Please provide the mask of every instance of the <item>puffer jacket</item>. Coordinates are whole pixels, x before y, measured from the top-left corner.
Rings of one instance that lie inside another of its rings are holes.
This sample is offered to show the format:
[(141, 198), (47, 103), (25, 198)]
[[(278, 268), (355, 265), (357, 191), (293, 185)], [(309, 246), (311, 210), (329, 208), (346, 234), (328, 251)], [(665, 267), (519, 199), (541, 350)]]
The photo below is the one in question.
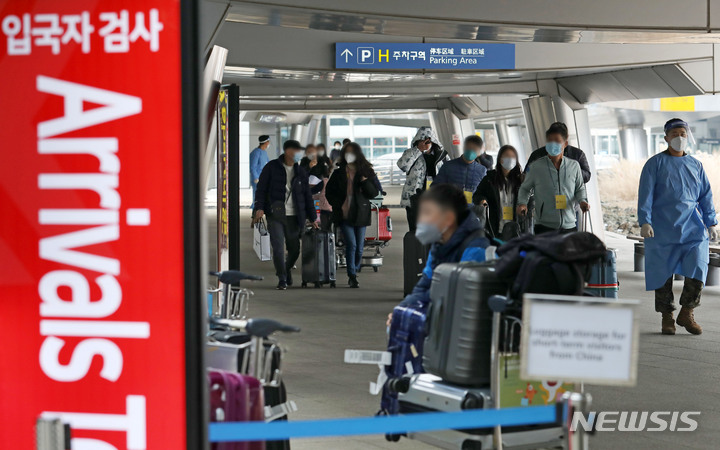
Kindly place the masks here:
[(430, 290), (433, 274), (436, 267), (443, 263), (455, 263), (465, 261), (472, 261), (481, 262), (485, 260), (485, 249), (490, 245), (483, 232), (483, 223), (469, 208), (467, 215), (447, 243), (436, 243), (432, 245), (429, 256), (421, 277), (411, 293), (399, 304), (403, 306), (409, 306), (425, 311), (430, 302)]
[(433, 182), (436, 183), (446, 183), (454, 185), (462, 190), (474, 193), (477, 187), (485, 176), (487, 172), (485, 166), (475, 160), (470, 163), (465, 162), (463, 156), (449, 161), (442, 166)]
[(403, 207), (411, 207), (411, 197), (417, 194), (419, 190), (424, 190), (427, 171), (425, 160), (422, 156), (422, 152), (416, 146), (418, 142), (430, 139), (433, 144), (433, 153), (436, 157), (435, 162), (438, 173), (444, 161), (448, 159), (448, 155), (439, 141), (435, 132), (429, 127), (420, 127), (412, 141), (413, 146), (405, 151), (397, 161), (398, 168), (406, 173), (406, 180), (402, 192), (400, 205)]
[[(519, 189), (517, 203), (519, 205), (527, 205), (531, 192), (534, 191), (535, 201), (535, 223), (554, 229), (568, 229), (577, 226), (573, 202), (578, 203), (582, 201), (587, 201), (586, 189), (580, 164), (575, 160), (566, 157), (562, 158), (559, 171), (547, 155), (532, 163), (531, 169), (527, 171), (525, 178)], [(565, 195), (567, 203), (565, 209), (556, 209), (556, 195)]]
[[(280, 155), (277, 159), (271, 160), (263, 169), (260, 175), (255, 198), (255, 210), (263, 210), (270, 215), (271, 205), (276, 202), (285, 203), (286, 185), (287, 177), (283, 161), (284, 156)], [(308, 180), (308, 173), (296, 163), (293, 168), (293, 174), (291, 193), (298, 224), (301, 230), (307, 219), (314, 223), (316, 219), (316, 213)]]

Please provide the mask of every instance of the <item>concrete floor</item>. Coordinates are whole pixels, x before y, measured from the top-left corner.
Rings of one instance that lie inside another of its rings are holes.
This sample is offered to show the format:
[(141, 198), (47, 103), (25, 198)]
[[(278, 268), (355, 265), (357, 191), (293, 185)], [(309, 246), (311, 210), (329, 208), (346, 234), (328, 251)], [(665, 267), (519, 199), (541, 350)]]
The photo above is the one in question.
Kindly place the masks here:
[[(407, 229), (404, 210), (393, 209), (394, 240), (384, 251), (385, 264), (378, 273), (364, 270), (360, 276), (361, 289), (347, 289), (344, 274), (338, 273), (338, 288), (306, 289), (295, 287), (283, 292), (273, 289), (276, 283), (272, 262), (259, 262), (252, 249), (252, 233), (249, 210), (243, 209), (241, 270), (265, 276), (265, 280), (248, 285), (256, 294), (251, 303), (250, 316), (269, 317), (302, 327), (302, 333), (280, 337), (288, 351), (284, 361), (284, 375), (290, 398), (297, 402), (299, 410), (292, 415), (292, 419), (308, 419), (371, 416), (378, 410), (379, 398), (368, 393), (369, 382), (377, 378), (377, 366), (343, 364), (344, 349), (384, 350), (386, 343), (385, 317), (402, 298), (402, 237)], [(633, 243), (618, 235), (607, 237), (607, 245), (618, 249), (618, 266), (621, 297), (642, 300), (643, 304), (639, 312), (641, 336), (637, 386), (629, 388), (585, 386), (593, 396), (596, 410), (661, 411), (701, 411), (698, 430), (694, 432), (600, 432), (591, 438), (591, 449), (715, 449), (720, 447), (720, 360), (720, 287), (705, 288), (702, 308), (695, 314), (705, 330), (700, 337), (691, 336), (680, 328), (676, 337), (659, 335), (659, 316), (653, 310), (652, 296), (644, 291), (644, 274), (632, 272)], [(422, 449), (431, 447), (404, 438), (398, 443), (387, 443), (382, 436), (363, 436), (340, 439), (302, 439), (293, 441), (293, 449)], [(210, 235), (214, 229), (215, 210), (208, 210)], [(214, 237), (210, 236), (210, 251), (214, 256)], [(676, 298), (681, 288), (681, 282), (675, 282)]]

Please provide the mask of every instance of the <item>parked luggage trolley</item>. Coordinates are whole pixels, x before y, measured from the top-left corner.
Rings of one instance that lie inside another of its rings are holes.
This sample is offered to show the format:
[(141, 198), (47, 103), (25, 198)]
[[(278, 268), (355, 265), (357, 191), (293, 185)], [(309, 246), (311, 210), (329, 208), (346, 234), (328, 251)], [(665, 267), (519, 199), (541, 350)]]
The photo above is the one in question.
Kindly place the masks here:
[(371, 207), (371, 225), (367, 227), (366, 232), (361, 267), (372, 267), (375, 273), (383, 264), (384, 258), (380, 250), (389, 245), (392, 235), (392, 222), (389, 209), (382, 206), (383, 197), (380, 196), (370, 201)]
[[(211, 389), (211, 418), (215, 421), (244, 421), (244, 417), (266, 421), (287, 420), (287, 414), (296, 409), (294, 402), (288, 402), (286, 389), (282, 377), (282, 350), (277, 340), (270, 336), (276, 332), (298, 332), (299, 328), (282, 324), (271, 319), (247, 319), (249, 298), (253, 295), (252, 291), (239, 287), (241, 280), (259, 280), (263, 278), (236, 271), (210, 272), (218, 278), (222, 286), (207, 290), (212, 296), (213, 309), (210, 315), (206, 358), (208, 367), (212, 368), (209, 373)], [(229, 443), (213, 444), (213, 450), (290, 450), (289, 440), (256, 443)], [(247, 394), (233, 397), (227, 393), (233, 390), (241, 394), (246, 390)], [(250, 416), (246, 408), (238, 408), (237, 402), (250, 406)], [(262, 395), (257, 394), (258, 386), (262, 388)]]
[[(497, 409), (510, 406), (507, 398), (502, 398), (501, 393), (509, 393), (508, 384), (514, 381), (509, 374), (508, 361), (519, 358), (519, 347), (522, 324), (520, 319), (505, 312), (510, 305), (505, 296), (492, 295), (487, 303), (492, 311), (492, 334), (490, 356), (490, 383), (481, 385), (463, 386), (444, 381), (441, 377), (426, 373), (416, 374), (387, 384), (398, 392), (400, 414), (437, 411), (448, 412), (476, 409)], [(514, 449), (547, 448), (563, 448), (564, 432), (561, 423), (509, 427), (501, 427), (466, 430), (447, 430), (428, 432), (409, 433), (407, 437), (441, 448), (456, 450), (493, 449), (503, 448)], [(549, 383), (553, 392), (553, 398), (548, 397), (548, 402), (559, 399), (564, 391), (558, 383)], [(537, 405), (541, 398), (538, 392), (536, 401), (522, 402), (522, 404)], [(397, 440), (396, 436), (388, 436), (388, 440)]]

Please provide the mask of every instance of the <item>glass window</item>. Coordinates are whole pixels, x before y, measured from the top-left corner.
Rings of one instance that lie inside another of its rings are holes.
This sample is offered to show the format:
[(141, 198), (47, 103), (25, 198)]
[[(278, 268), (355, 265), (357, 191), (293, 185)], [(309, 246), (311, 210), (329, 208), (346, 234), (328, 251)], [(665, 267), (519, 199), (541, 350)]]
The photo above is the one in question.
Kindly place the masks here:
[(392, 146), (393, 144), (393, 138), (391, 137), (375, 137), (377, 138), (373, 138), (373, 145), (374, 147), (379, 146)]
[(370, 138), (358, 138), (354, 141), (358, 144), (363, 148), (366, 154), (369, 149), (370, 151), (370, 145), (371, 141)]
[(358, 126), (359, 125), (370, 125), (373, 123), (372, 122), (371, 118), (356, 118), (354, 121), (354, 125)]
[(383, 155), (394, 153), (392, 147), (388, 147), (384, 146), (381, 147), (374, 147), (373, 150), (373, 158), (377, 158)]
[(347, 126), (350, 124), (348, 120), (343, 118), (331, 118), (330, 121), (330, 125), (333, 126)]
[(406, 137), (396, 137), (395, 140), (395, 146), (397, 147), (401, 147), (403, 150), (408, 148), (409, 146), (409, 139)]

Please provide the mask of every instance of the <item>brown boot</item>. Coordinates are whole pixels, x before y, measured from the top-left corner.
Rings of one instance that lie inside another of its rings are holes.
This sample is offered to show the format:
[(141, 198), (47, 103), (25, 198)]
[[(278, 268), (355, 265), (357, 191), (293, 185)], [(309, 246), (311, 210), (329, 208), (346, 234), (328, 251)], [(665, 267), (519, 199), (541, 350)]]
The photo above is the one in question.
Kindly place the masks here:
[(702, 329), (700, 325), (696, 323), (694, 318), (693, 309), (684, 307), (682, 307), (678, 315), (677, 320), (677, 324), (683, 327), (690, 333), (695, 335), (699, 335), (702, 333)]
[(674, 335), (676, 331), (675, 325), (675, 321), (673, 317), (673, 312), (667, 312), (662, 314), (662, 319), (661, 330), (662, 334), (667, 335)]

